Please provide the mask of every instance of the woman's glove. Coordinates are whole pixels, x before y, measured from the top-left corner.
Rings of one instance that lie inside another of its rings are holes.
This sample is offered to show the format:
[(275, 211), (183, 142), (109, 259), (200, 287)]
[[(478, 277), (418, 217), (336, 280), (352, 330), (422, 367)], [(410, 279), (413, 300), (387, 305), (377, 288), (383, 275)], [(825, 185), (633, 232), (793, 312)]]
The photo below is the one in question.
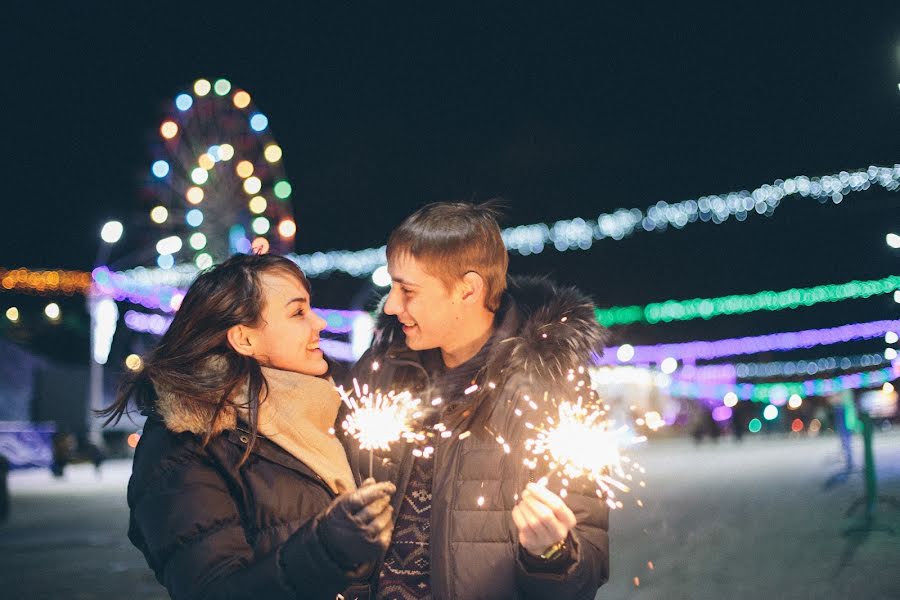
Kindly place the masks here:
[(344, 493), (335, 498), (318, 519), (317, 532), (326, 550), (341, 567), (350, 570), (361, 564), (376, 561), (389, 545), (393, 529), (391, 497), (396, 490), (395, 484), (388, 482), (377, 483), (371, 478), (363, 482), (363, 486), (352, 492)]

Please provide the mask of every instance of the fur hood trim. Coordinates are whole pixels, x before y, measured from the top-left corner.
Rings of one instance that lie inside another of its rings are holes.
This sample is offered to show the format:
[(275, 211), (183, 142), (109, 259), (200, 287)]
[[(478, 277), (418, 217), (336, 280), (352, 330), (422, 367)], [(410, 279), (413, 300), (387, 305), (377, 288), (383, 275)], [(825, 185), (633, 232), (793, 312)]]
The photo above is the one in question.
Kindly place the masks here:
[[(605, 331), (596, 319), (594, 302), (576, 288), (557, 285), (544, 277), (510, 277), (498, 317), (497, 329), (486, 354), (486, 359), (479, 369), (479, 380), (499, 383), (505, 379), (504, 373), (522, 372), (534, 379), (555, 380), (566, 376), (570, 370), (586, 365), (592, 360), (593, 354), (601, 351), (606, 337)], [(399, 321), (381, 310), (378, 316), (373, 346), (373, 356), (409, 353)]]

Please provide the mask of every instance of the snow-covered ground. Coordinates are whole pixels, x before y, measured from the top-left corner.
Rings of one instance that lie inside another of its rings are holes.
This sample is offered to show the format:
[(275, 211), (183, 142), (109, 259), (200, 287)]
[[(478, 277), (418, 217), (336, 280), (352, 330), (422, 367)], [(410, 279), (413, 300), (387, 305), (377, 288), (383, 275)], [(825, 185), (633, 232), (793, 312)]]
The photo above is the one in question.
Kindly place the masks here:
[[(837, 438), (829, 435), (814, 439), (752, 436), (739, 445), (728, 439), (695, 447), (691, 441), (678, 439), (651, 442), (631, 453), (646, 468), (645, 487), (625, 498), (625, 507), (611, 514), (612, 578), (597, 598), (667, 599), (746, 598), (874, 599), (900, 597), (900, 538), (881, 531), (844, 534), (856, 521), (844, 516), (847, 509), (863, 491), (862, 475), (858, 472), (826, 488), (826, 481), (841, 469)], [(130, 465), (125, 461), (109, 461), (98, 476), (90, 465), (72, 465), (62, 481), (41, 470), (11, 473), (12, 511), (10, 520), (0, 527), (0, 596), (5, 598), (152, 599), (167, 597), (125, 536), (128, 516), (124, 496)], [(900, 433), (878, 433), (875, 443), (880, 493), (900, 498)], [(882, 504), (875, 525), (900, 531), (900, 511)]]

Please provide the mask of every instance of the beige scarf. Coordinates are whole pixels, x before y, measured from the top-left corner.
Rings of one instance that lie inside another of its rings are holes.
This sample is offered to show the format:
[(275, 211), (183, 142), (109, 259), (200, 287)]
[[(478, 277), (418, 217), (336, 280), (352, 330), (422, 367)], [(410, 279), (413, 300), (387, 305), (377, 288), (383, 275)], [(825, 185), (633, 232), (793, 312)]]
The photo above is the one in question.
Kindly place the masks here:
[[(329, 431), (333, 426), (342, 401), (331, 380), (299, 373), (263, 367), (262, 372), (267, 384), (268, 394), (260, 404), (259, 415), (259, 433), (276, 444), (309, 467), (326, 482), (335, 493), (356, 489), (356, 485), (343, 447), (337, 438)], [(238, 412), (244, 421), (248, 421), (248, 409), (239, 407)], [(242, 398), (246, 398), (247, 388), (245, 384)]]

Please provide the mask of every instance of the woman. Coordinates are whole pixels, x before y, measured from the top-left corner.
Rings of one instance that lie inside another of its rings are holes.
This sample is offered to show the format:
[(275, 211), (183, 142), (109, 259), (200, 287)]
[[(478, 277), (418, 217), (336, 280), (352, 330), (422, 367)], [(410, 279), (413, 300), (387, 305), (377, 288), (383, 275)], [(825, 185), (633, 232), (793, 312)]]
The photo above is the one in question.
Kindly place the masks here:
[(132, 397), (147, 419), (136, 453), (128, 493), (130, 512), (129, 537), (173, 598), (333, 598), (375, 564), (389, 543), (392, 529), (390, 498), (395, 486), (368, 480), (357, 490), (343, 448), (331, 432), (341, 401), (328, 375), (329, 366), (319, 348), (319, 335), (326, 323), (310, 309), (310, 285), (301, 270), (286, 258), (270, 255), (237, 255), (200, 275), (189, 289), (174, 320), (156, 349), (145, 359), (142, 371), (124, 384), (115, 403), (104, 412), (110, 423), (122, 418)]

